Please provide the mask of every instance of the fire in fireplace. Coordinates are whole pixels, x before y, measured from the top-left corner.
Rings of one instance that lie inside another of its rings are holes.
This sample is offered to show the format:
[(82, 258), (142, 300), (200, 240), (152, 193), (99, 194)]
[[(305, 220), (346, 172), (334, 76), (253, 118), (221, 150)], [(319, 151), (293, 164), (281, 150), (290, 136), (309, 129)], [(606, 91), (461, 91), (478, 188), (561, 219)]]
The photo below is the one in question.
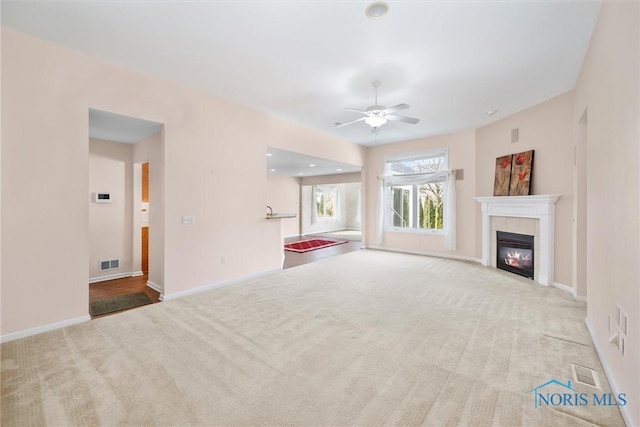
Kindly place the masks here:
[(534, 236), (507, 232), (497, 231), (497, 246), (496, 250), (497, 256), (497, 260), (496, 267), (532, 279), (534, 278)]

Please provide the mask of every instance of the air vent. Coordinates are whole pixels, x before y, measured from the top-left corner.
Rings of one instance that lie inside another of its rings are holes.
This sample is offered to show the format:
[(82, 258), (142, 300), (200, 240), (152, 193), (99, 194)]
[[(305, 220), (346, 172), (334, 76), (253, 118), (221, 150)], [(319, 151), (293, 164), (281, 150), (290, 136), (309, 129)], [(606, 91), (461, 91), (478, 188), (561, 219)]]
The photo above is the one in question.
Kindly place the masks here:
[(105, 260), (99, 261), (99, 271), (106, 271), (119, 269), (119, 259), (114, 259), (112, 260)]
[(519, 141), (519, 128), (515, 128), (511, 130), (511, 143), (515, 143)]
[(599, 378), (597, 372), (590, 368), (585, 367), (578, 365), (572, 364), (571, 366), (575, 382), (599, 389), (601, 388)]

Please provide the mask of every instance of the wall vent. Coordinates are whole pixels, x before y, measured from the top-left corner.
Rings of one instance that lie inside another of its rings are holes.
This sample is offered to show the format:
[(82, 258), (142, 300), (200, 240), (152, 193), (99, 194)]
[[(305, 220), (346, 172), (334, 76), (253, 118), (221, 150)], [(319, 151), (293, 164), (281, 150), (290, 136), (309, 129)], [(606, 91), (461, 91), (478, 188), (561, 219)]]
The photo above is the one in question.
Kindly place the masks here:
[(519, 141), (519, 128), (515, 128), (511, 130), (511, 143), (515, 143)]
[(572, 372), (575, 382), (599, 389), (601, 388), (599, 377), (596, 371), (590, 368), (584, 367), (579, 365), (571, 364)]
[(99, 271), (106, 271), (119, 269), (119, 259), (114, 259), (112, 260), (105, 260), (99, 261)]

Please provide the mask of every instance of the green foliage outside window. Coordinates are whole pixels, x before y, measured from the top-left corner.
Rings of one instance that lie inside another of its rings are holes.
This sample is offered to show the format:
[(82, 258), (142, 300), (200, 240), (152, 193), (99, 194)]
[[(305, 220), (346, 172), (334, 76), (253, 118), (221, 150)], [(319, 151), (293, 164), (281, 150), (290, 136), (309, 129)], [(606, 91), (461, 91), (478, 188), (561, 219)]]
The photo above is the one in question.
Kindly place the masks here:
[(328, 193), (318, 192), (316, 201), (317, 217), (320, 218), (329, 218), (334, 216), (334, 193)]

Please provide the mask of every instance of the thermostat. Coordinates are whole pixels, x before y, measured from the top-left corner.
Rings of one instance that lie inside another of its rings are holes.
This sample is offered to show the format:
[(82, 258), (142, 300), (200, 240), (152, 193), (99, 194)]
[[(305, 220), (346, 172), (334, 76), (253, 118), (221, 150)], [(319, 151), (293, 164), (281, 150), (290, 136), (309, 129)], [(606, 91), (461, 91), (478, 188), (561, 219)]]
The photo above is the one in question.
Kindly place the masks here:
[(110, 193), (94, 193), (94, 199), (95, 203), (111, 203), (112, 199)]

